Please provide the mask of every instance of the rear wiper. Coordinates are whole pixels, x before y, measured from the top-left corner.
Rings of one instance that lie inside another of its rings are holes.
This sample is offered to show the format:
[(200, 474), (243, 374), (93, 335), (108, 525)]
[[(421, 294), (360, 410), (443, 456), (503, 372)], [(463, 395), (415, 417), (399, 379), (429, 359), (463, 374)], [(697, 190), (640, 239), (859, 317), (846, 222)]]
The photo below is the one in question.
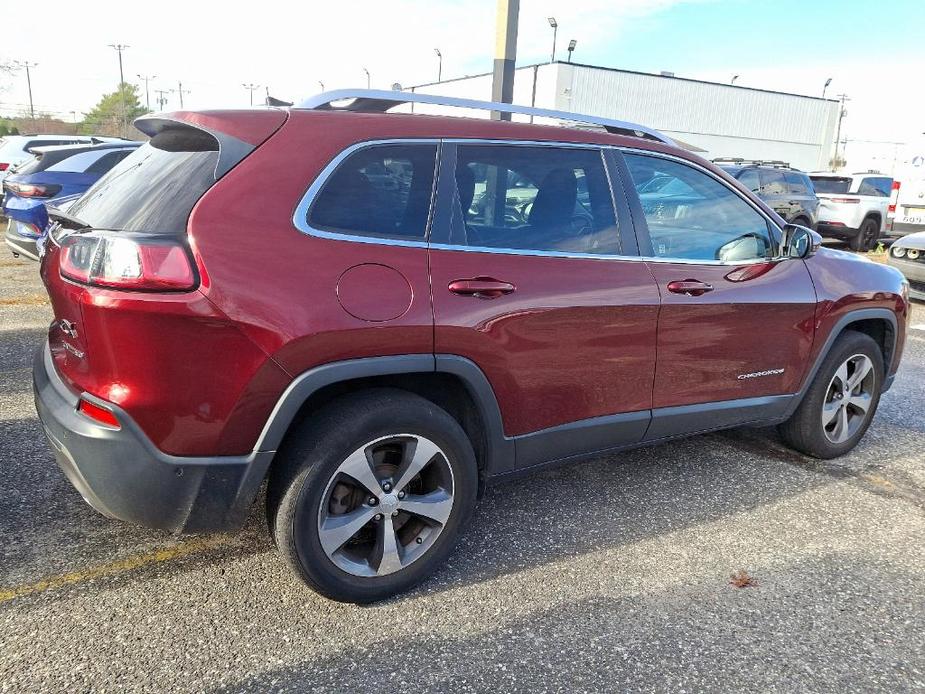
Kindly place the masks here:
[(54, 206), (46, 204), (46, 208), (49, 218), (53, 219), (58, 222), (63, 227), (79, 231), (80, 230), (91, 228), (91, 225), (81, 220)]

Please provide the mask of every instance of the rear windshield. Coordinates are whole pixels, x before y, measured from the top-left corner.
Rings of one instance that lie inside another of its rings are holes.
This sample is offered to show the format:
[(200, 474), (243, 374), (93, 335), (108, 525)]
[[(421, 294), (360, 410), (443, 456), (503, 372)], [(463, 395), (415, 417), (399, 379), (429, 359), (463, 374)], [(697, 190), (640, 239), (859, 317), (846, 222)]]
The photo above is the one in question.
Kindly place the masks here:
[(829, 194), (837, 194), (848, 193), (851, 185), (852, 179), (847, 177), (814, 177), (810, 176), (816, 193)]
[(69, 214), (94, 228), (152, 233), (181, 234), (185, 232), (188, 218), (195, 203), (215, 182), (214, 173), (219, 155), (217, 142), (210, 134), (191, 128), (180, 128), (162, 131), (118, 164), (89, 189), (69, 210)]

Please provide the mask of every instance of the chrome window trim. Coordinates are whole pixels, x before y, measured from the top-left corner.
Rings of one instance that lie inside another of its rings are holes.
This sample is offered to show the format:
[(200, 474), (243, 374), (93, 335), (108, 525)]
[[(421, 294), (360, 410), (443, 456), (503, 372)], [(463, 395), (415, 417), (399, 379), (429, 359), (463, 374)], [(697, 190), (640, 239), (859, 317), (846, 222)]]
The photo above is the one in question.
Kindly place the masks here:
[[(292, 220), (296, 229), (305, 234), (326, 239), (414, 248), (427, 248), (436, 184), (436, 173), (438, 169), (441, 139), (437, 138), (392, 138), (357, 142), (342, 150), (328, 162), (302, 196), (294, 212)], [(431, 195), (431, 200), (424, 231), (424, 237), (419, 240), (409, 240), (397, 238), (361, 235), (342, 232), (336, 232), (319, 229), (308, 224), (308, 214), (313, 203), (330, 177), (342, 162), (354, 153), (363, 149), (379, 146), (406, 145), (432, 145), (437, 147), (437, 154), (435, 158), (434, 179)]]
[[(779, 225), (751, 200), (740, 191), (730, 185), (724, 180), (706, 167), (685, 158), (652, 150), (630, 147), (608, 145), (607, 148), (624, 153), (655, 157), (672, 161), (699, 170), (712, 178), (732, 192), (745, 202), (782, 235), (783, 231)], [(639, 255), (640, 259), (651, 262), (678, 264), (732, 266), (744, 266), (760, 264), (782, 260), (782, 257), (765, 258), (742, 261), (701, 260), (665, 257), (643, 256)], [(779, 243), (779, 239), (772, 239), (772, 243)]]

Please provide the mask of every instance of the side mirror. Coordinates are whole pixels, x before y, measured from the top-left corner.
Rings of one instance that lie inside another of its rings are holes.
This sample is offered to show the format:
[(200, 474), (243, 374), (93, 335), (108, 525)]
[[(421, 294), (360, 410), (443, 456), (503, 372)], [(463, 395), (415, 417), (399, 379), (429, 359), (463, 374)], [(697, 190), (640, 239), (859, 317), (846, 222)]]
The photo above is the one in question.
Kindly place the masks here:
[(786, 224), (783, 230), (783, 237), (781, 243), (781, 258), (797, 258), (804, 259), (813, 255), (820, 248), (822, 241), (822, 237), (810, 228), (793, 224)]

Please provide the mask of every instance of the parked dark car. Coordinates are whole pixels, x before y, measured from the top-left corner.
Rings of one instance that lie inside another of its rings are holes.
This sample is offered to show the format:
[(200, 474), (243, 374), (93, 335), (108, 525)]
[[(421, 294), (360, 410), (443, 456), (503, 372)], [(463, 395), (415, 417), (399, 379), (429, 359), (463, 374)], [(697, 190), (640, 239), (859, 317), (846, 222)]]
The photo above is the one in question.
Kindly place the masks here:
[(48, 219), (45, 210), (45, 203), (56, 204), (62, 200), (81, 195), (104, 174), (140, 146), (141, 142), (119, 141), (113, 142), (32, 148), (34, 158), (20, 166), (3, 180), (3, 214), (9, 219), (4, 240), (14, 253), (37, 261), (36, 241), (44, 234)]
[(787, 222), (815, 229), (818, 219), (819, 201), (814, 190), (812, 182), (806, 173), (789, 167), (785, 162), (771, 161), (749, 161), (738, 159), (715, 159), (714, 162), (761, 199)]
[(765, 202), (714, 166), (644, 126), (564, 113), (556, 119), (588, 121), (601, 130), (385, 112), (410, 101), (549, 115), (544, 111), (401, 92), (345, 91), (322, 94), (291, 110), (181, 112), (142, 117), (136, 125), (152, 139), (114, 168), (64, 213), (55, 212), (40, 270), (56, 317), (33, 368), (37, 409), (59, 466), (88, 502), (107, 516), (171, 531), (202, 532), (240, 528), (265, 481), (268, 520), (278, 549), (305, 583), (336, 600), (371, 602), (416, 585), (446, 559), (485, 485), (554, 464), (731, 426), (778, 424), (785, 441), (802, 453), (829, 459), (852, 450), (864, 434), (900, 363), (909, 317), (907, 286), (895, 269), (821, 246), (815, 232), (785, 223)]

